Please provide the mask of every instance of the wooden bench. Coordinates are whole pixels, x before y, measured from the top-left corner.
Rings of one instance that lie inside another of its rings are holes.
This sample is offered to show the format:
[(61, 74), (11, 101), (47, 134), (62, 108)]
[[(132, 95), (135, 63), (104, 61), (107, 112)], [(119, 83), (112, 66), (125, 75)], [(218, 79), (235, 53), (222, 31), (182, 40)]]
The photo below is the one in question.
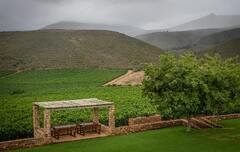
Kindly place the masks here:
[(95, 132), (99, 134), (100, 134), (101, 130), (101, 125), (97, 123), (89, 122), (91, 123), (82, 123), (78, 124), (77, 129), (77, 133), (78, 133), (84, 136), (86, 134), (84, 133), (91, 132)]
[(75, 137), (76, 135), (77, 125), (75, 124), (71, 124), (67, 125), (61, 125), (52, 127), (52, 129), (51, 133), (54, 138), (59, 139), (59, 136), (64, 135), (71, 135)]

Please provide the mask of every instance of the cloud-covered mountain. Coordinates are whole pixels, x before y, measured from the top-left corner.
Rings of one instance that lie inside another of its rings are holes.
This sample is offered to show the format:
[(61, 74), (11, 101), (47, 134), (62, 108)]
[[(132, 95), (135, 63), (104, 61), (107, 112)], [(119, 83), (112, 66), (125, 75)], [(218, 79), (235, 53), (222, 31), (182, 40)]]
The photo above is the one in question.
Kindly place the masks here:
[(142, 29), (137, 27), (125, 25), (108, 25), (104, 24), (88, 23), (79, 22), (69, 21), (63, 21), (55, 23), (54, 23), (44, 27), (43, 29), (62, 29), (79, 30), (106, 30), (119, 32), (130, 36), (134, 36), (145, 33), (145, 30)]
[(221, 42), (235, 38), (240, 37), (238, 30), (221, 33), (211, 36), (210, 35), (220, 32), (227, 31), (232, 29), (236, 29), (240, 28), (240, 15), (219, 15), (211, 14), (198, 19), (194, 20), (184, 24), (171, 28), (168, 30), (162, 30), (148, 31), (144, 34), (135, 37), (139, 39), (166, 50), (183, 50), (192, 48), (197, 46), (197, 48), (207, 48), (210, 44), (215, 45), (218, 41), (222, 40)]
[(169, 31), (182, 31), (189, 30), (202, 29), (217, 28), (221, 28), (232, 27), (240, 25), (240, 15), (216, 15), (212, 13), (208, 15), (192, 21), (188, 22), (184, 24), (180, 25), (170, 28), (169, 27)]
[(140, 35), (135, 37), (139, 39), (166, 50), (177, 51), (185, 51), (191, 49), (198, 50), (196, 51), (201, 51), (207, 49), (234, 39), (240, 38), (240, 28), (229, 29), (227, 28), (224, 28), (220, 29), (207, 29), (195, 30), (185, 31), (165, 32), (158, 32)]

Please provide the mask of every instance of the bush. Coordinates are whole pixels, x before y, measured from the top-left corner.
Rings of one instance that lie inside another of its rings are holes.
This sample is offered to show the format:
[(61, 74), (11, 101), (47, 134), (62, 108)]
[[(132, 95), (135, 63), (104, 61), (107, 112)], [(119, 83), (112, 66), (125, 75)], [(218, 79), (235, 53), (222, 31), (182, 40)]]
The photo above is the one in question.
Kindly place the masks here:
[(187, 53), (177, 57), (168, 53), (160, 56), (160, 61), (156, 64), (147, 64), (145, 67), (145, 72), (146, 78), (143, 83), (143, 94), (151, 99), (152, 103), (157, 106), (163, 117), (167, 119), (172, 118), (186, 117), (189, 118), (196, 115), (217, 114), (236, 112), (239, 110), (240, 96), (240, 65), (232, 58), (226, 60), (222, 60), (221, 57), (216, 55), (212, 57), (208, 56), (207, 55), (201, 58), (196, 57), (193, 53)]

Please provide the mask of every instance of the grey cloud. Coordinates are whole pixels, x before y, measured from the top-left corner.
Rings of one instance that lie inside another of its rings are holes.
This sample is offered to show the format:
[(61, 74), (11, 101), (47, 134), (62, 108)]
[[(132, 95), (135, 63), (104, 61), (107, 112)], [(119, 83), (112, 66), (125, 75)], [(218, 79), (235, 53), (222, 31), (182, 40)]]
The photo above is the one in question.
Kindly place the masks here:
[(49, 24), (59, 21), (66, 20), (97, 23), (114, 24), (126, 24), (150, 29), (153, 28), (163, 28), (176, 25), (211, 13), (222, 14), (240, 14), (240, 0), (203, 0), (199, 1), (189, 0), (23, 0), (19, 1), (15, 0), (0, 0), (0, 30), (28, 30), (37, 29)]

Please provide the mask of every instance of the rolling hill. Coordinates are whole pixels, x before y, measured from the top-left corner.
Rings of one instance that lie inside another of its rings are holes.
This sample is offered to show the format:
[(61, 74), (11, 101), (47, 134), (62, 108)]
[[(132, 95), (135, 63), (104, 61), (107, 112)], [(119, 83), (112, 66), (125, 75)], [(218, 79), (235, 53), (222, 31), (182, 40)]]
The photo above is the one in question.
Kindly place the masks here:
[(60, 22), (54, 23), (46, 26), (42, 29), (58, 29), (75, 30), (106, 30), (119, 32), (130, 36), (134, 36), (139, 35), (145, 33), (145, 30), (137, 27), (126, 25), (113, 25), (90, 23), (77, 22), (71, 21), (62, 21)]
[(100, 68), (128, 68), (139, 67), (143, 63), (157, 61), (162, 50), (149, 44), (128, 36), (115, 32), (100, 30), (37, 30), (39, 31), (17, 32), (0, 32), (0, 67), (3, 68), (13, 69), (44, 68), (83, 68), (87, 67)]
[(237, 29), (233, 29), (224, 31), (211, 34), (204, 37), (203, 37), (197, 41), (194, 45), (194, 48), (198, 50), (205, 50), (203, 49), (214, 47), (216, 45), (218, 45), (225, 42), (239, 38), (240, 38), (240, 28), (235, 28)]
[(197, 53), (201, 54), (199, 55), (208, 54), (212, 55), (215, 54), (220, 54), (222, 57), (226, 58), (231, 57), (240, 56), (240, 38), (232, 40), (231, 40), (215, 46), (213, 47)]
[(193, 20), (189, 22), (185, 23), (181, 25), (176, 26), (168, 29), (170, 31), (181, 31), (190, 30), (201, 29), (218, 28), (223, 28), (232, 27), (240, 25), (240, 15), (216, 15), (212, 13), (208, 15), (195, 20)]

